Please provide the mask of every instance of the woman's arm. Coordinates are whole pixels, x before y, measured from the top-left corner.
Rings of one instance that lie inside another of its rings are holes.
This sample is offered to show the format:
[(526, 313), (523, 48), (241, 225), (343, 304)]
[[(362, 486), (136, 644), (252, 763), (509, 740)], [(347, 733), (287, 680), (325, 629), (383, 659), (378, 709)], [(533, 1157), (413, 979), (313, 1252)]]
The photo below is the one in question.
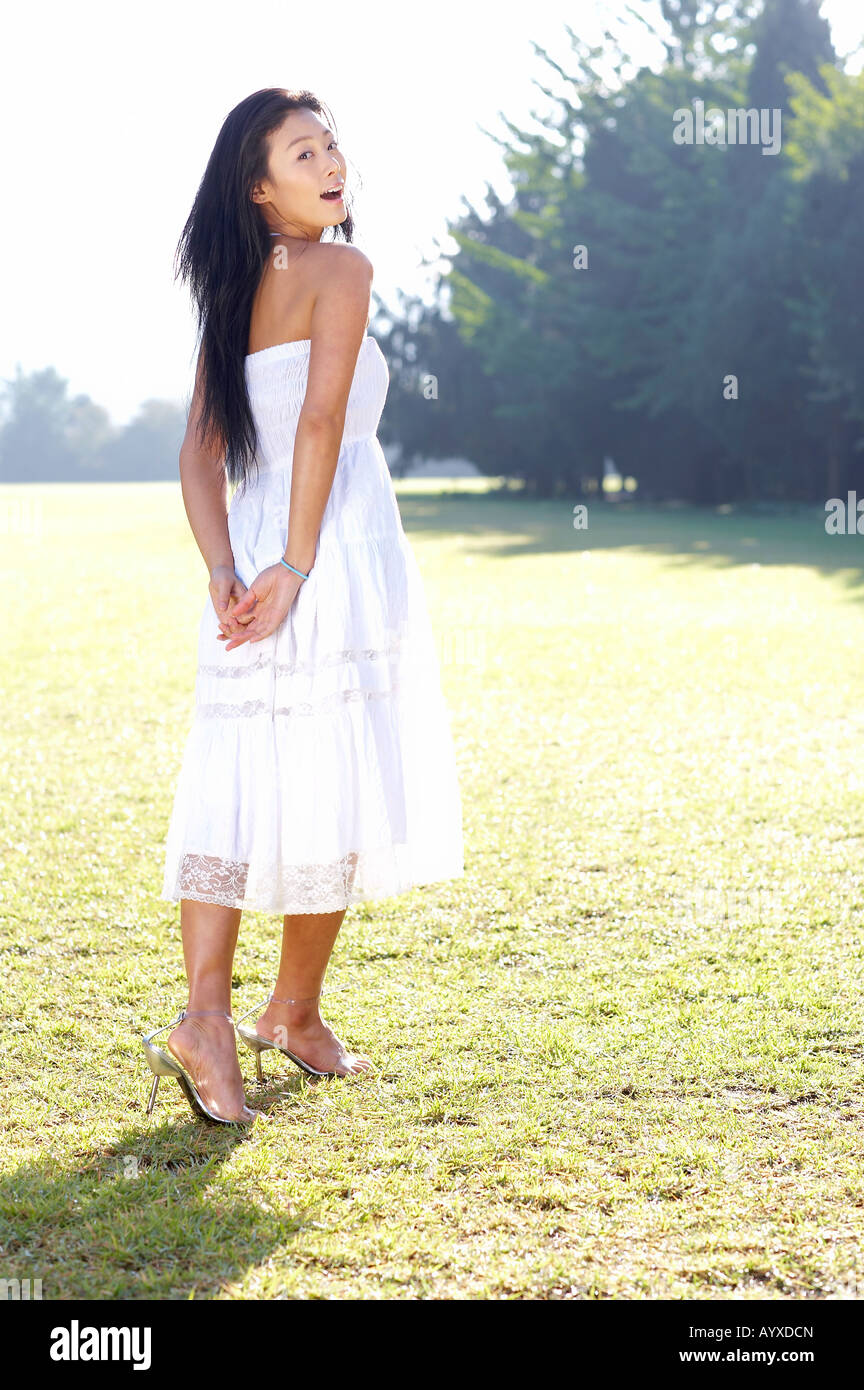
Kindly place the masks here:
[(306, 573), (314, 562), (320, 526), (333, 483), (343, 435), (348, 398), (368, 320), (373, 267), (361, 250), (348, 245), (330, 249), (325, 266), (326, 277), (314, 301), (311, 319), (311, 340), (307, 387), (295, 437), (287, 537), (283, 559)]
[[(373, 269), (366, 255), (351, 245), (328, 247), (312, 311), (310, 352), (307, 387), (295, 434), (287, 536), (283, 559), (306, 574), (314, 563), (319, 533), (339, 458), (349, 394), (368, 319)], [(226, 643), (226, 652), (246, 640), (258, 641), (272, 634), (285, 618), (303, 581), (277, 561), (258, 575), (231, 615), (246, 629)]]
[(209, 573), (217, 566), (227, 565), (233, 569), (233, 558), (227, 525), (228, 495), (227, 479), (224, 470), (224, 451), (217, 452), (202, 445), (198, 437), (202, 398), (202, 362), (199, 354), (195, 388), (179, 457), (179, 467), (182, 495), (190, 526)]
[(199, 353), (195, 388), (179, 457), (179, 467), (182, 495), (189, 524), (210, 575), (209, 590), (217, 615), (231, 631), (237, 630), (229, 607), (246, 593), (245, 585), (234, 574), (234, 562), (227, 524), (228, 488), (224, 465), (224, 450), (217, 452), (211, 447), (205, 447), (198, 438), (202, 401), (202, 361)]

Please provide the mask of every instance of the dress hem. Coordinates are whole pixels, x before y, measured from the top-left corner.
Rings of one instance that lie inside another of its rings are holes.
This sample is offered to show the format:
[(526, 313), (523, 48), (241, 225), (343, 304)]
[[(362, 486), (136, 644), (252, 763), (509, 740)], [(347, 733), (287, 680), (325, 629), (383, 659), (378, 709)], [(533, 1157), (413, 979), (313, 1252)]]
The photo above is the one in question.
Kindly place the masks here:
[(275, 906), (248, 896), (239, 898), (235, 896), (199, 893), (175, 890), (171, 892), (164, 890), (160, 893), (160, 900), (175, 903), (184, 899), (224, 906), (243, 911), (260, 911), (277, 915), (318, 915), (341, 911), (364, 902), (376, 902), (401, 895), (412, 890), (462, 878), (465, 872), (464, 865), (457, 870), (446, 870), (406, 881), (398, 886), (340, 895), (337, 899), (328, 899), (323, 904), (310, 907), (306, 904), (302, 905)]

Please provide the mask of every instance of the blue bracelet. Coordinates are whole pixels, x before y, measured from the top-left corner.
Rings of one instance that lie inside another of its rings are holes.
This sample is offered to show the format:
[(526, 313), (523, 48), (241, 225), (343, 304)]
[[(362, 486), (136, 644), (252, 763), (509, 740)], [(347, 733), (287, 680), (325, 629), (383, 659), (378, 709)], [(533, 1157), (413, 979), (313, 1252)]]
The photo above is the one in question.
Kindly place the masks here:
[(288, 569), (300, 577), (304, 580), (308, 579), (309, 575), (304, 573), (292, 566), (282, 559), (278, 562), (282, 564)]

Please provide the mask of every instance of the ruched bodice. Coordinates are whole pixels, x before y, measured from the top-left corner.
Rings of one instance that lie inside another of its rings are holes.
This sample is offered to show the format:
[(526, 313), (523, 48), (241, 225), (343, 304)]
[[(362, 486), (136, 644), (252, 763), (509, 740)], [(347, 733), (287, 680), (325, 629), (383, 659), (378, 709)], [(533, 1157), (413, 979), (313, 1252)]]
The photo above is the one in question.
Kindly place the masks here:
[[(248, 356), (245, 361), (246, 382), (259, 439), (259, 459), (263, 470), (290, 468), (297, 425), (306, 390), (311, 345), (310, 340), (300, 340), (275, 345)], [(374, 337), (367, 335), (361, 344), (347, 404), (342, 442), (344, 446), (376, 435), (389, 386), (389, 372), (386, 359)]]
[[(265, 567), (285, 552), (296, 432), (308, 380), (310, 342), (304, 340), (272, 346), (246, 358), (247, 387), (258, 439), (256, 458), (258, 468), (232, 497), (228, 520), (236, 571), (247, 585)], [(387, 541), (399, 548), (404, 538), (387, 462), (376, 433), (390, 383), (387, 362), (375, 338), (367, 335), (360, 347), (345, 413), (345, 423), (334, 480), (319, 532), (318, 555), (357, 544), (374, 545)]]

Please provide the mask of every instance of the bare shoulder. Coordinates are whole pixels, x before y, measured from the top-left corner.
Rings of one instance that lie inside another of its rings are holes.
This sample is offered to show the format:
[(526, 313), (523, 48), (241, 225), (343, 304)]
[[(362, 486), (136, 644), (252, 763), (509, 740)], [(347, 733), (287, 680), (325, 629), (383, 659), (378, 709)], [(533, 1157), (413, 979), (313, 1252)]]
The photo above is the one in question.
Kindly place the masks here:
[(316, 263), (323, 274), (330, 275), (335, 274), (353, 281), (371, 280), (373, 273), (372, 263), (367, 255), (358, 247), (350, 243), (328, 243), (316, 244)]
[(348, 243), (319, 246), (319, 255), (316, 259), (316, 273), (313, 278), (313, 302), (310, 333), (313, 343), (323, 332), (328, 341), (332, 341), (331, 336), (343, 336), (349, 344), (355, 337), (358, 345), (368, 323), (371, 297), (372, 265), (368, 257), (358, 248)]

